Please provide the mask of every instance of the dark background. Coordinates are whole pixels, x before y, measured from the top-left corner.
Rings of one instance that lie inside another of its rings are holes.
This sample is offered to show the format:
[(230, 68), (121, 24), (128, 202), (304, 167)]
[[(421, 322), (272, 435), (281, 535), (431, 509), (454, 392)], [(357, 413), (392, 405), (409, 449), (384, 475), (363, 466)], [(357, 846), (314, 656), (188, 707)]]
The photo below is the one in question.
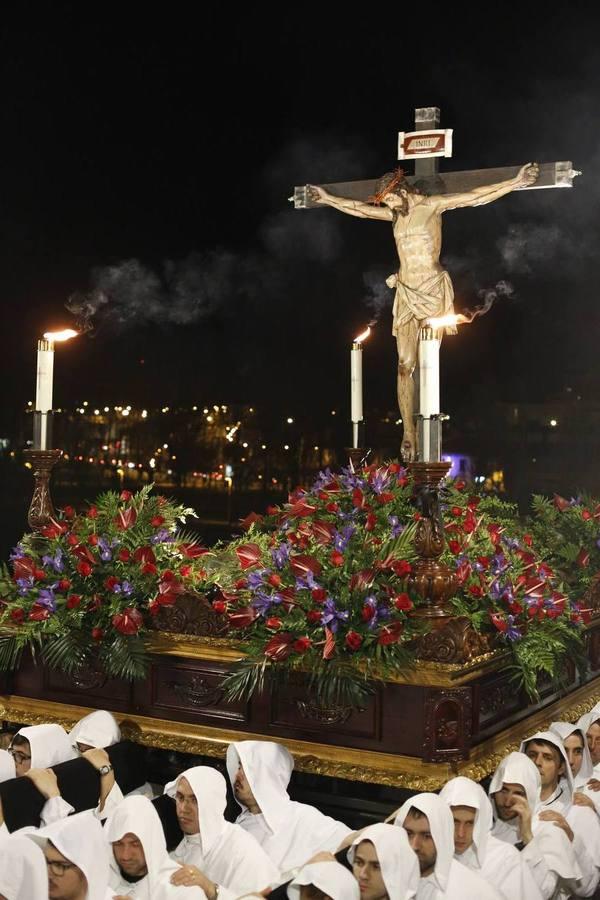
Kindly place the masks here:
[(573, 190), (534, 191), (505, 198), (492, 206), (451, 212), (445, 216), (443, 259), (455, 282), (457, 309), (478, 305), (481, 292), (505, 278), (514, 288), (514, 297), (500, 299), (487, 316), (443, 343), (443, 404), (459, 430), (461, 418), (498, 400), (544, 400), (572, 387), (587, 399), (598, 394), (599, 83), (598, 16), (579, 3), (537, 19), (510, 5), (497, 9), (495, 23), (480, 25), (471, 5), (428, 14), (415, 8), (369, 8), (368, 14), (328, 13), (321, 7), (244, 8), (171, 5), (153, 13), (141, 3), (85, 9), (60, 2), (42, 14), (32, 4), (5, 18), (0, 40), (1, 104), (0, 284), (4, 401), (0, 422), (7, 434), (34, 391), (36, 340), (43, 330), (72, 324), (63, 304), (71, 292), (103, 285), (111, 301), (99, 310), (96, 334), (59, 348), (55, 371), (55, 404), (104, 403), (249, 402), (280, 415), (310, 410), (317, 419), (334, 405), (347, 410), (349, 344), (371, 317), (378, 297), (381, 321), (365, 350), (365, 406), (386, 409), (395, 405), (395, 348), (390, 332), (391, 292), (381, 290), (382, 279), (397, 267), (389, 225), (352, 219), (330, 210), (294, 211), (287, 200), (295, 184), (376, 176), (394, 167), (397, 130), (411, 130), (415, 106), (439, 105), (444, 127), (454, 127), (454, 157), (441, 167), (457, 169), (569, 159), (584, 173)]

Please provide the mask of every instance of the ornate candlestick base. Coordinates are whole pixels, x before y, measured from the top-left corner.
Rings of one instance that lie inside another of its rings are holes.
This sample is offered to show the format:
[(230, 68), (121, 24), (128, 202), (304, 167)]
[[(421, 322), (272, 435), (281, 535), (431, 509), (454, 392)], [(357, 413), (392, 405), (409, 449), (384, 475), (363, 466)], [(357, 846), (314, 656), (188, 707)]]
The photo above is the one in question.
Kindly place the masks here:
[(415, 502), (421, 517), (418, 521), (415, 539), (415, 547), (418, 557), (408, 581), (409, 587), (422, 598), (425, 603), (414, 611), (414, 617), (430, 620), (433, 628), (444, 623), (450, 618), (446, 603), (456, 590), (456, 574), (438, 561), (445, 547), (444, 529), (439, 502), (439, 490), (441, 482), (449, 470), (450, 464), (446, 462), (413, 462), (408, 466), (415, 484)]
[(24, 457), (31, 462), (34, 479), (34, 491), (28, 514), (28, 523), (32, 531), (41, 531), (56, 514), (52, 502), (50, 491), (50, 479), (52, 470), (62, 455), (62, 450), (24, 450)]
[(364, 448), (356, 447), (346, 448), (344, 449), (350, 462), (355, 470), (359, 468), (361, 464), (366, 458), (370, 452), (370, 451)]

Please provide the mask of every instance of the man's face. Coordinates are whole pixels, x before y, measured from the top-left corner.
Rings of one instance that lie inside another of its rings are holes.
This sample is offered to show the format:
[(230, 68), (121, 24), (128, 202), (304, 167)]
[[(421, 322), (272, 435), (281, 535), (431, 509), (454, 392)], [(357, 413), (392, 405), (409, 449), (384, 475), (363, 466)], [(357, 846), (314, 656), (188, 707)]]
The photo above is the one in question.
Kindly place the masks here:
[(31, 769), (31, 750), (29, 740), (24, 740), (23, 743), (19, 743), (9, 748), (9, 751), (13, 757), (15, 765), (16, 776), (18, 777), (23, 775)]
[(583, 761), (583, 741), (580, 733), (574, 733), (564, 739), (563, 743), (565, 750), (573, 776), (578, 775)]
[(556, 748), (530, 740), (526, 747), (526, 754), (534, 763), (540, 772), (542, 789), (549, 789), (553, 790), (557, 787), (560, 776), (564, 773), (564, 763), (559, 752)]
[(510, 821), (515, 819), (518, 814), (514, 808), (514, 801), (516, 797), (521, 797), (527, 799), (525, 790), (522, 785), (514, 783), (503, 783), (502, 788), (493, 795), (496, 807), (497, 814), (500, 819), (504, 821)]
[(353, 874), (359, 885), (361, 900), (383, 900), (388, 897), (375, 847), (371, 841), (362, 841), (356, 848), (353, 864)]
[(140, 841), (136, 835), (132, 833), (127, 833), (119, 840), (112, 843), (113, 853), (118, 866), (126, 876), (141, 877), (146, 875), (148, 871), (143, 847)]
[(431, 834), (429, 822), (426, 816), (415, 817), (409, 814), (405, 819), (403, 825), (408, 837), (409, 843), (418, 858), (421, 873), (421, 877), (425, 877), (431, 874), (434, 870), (437, 857), (437, 850)]
[(593, 764), (596, 765), (600, 762), (600, 723), (597, 721), (589, 726), (586, 735), (588, 745), (592, 759)]
[(382, 197), (382, 201), (388, 208), (399, 211), (401, 215), (406, 215), (409, 209), (409, 193), (405, 190), (401, 190), (397, 193), (391, 192), (387, 193)]
[(87, 881), (82, 871), (58, 851), (49, 841), (44, 849), (48, 870), (49, 887), (48, 892), (49, 900), (84, 900), (87, 894)]
[(454, 822), (454, 830), (455, 852), (462, 855), (471, 845), (473, 841), (473, 832), (477, 814), (477, 810), (470, 806), (451, 806)]
[(241, 763), (240, 763), (235, 779), (233, 788), (236, 799), (241, 803), (248, 807), (256, 805), (256, 801)]
[(183, 777), (178, 780), (175, 797), (176, 805), (176, 811), (180, 827), (184, 834), (197, 834), (200, 830), (199, 823), (198, 804), (197, 799), (187, 779)]

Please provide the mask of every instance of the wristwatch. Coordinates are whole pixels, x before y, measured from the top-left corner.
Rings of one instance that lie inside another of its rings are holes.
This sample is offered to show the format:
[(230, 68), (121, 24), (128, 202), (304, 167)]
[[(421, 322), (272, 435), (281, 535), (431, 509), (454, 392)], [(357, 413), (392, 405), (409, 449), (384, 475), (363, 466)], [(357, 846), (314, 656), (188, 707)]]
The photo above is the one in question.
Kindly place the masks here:
[(99, 772), (101, 776), (102, 776), (106, 775), (112, 771), (113, 771), (113, 767), (111, 763), (101, 766), (98, 770)]

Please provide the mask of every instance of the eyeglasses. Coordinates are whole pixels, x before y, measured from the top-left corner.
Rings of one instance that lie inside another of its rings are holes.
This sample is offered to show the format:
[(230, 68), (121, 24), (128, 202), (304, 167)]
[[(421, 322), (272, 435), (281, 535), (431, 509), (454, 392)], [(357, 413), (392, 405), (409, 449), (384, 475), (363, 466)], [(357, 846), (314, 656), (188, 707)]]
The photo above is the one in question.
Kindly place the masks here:
[(47, 867), (53, 875), (60, 877), (64, 876), (65, 872), (71, 868), (75, 867), (74, 863), (46, 859)]
[(8, 751), (13, 758), (16, 764), (21, 764), (31, 760), (31, 756), (25, 754), (20, 751), (16, 751), (9, 747)]

